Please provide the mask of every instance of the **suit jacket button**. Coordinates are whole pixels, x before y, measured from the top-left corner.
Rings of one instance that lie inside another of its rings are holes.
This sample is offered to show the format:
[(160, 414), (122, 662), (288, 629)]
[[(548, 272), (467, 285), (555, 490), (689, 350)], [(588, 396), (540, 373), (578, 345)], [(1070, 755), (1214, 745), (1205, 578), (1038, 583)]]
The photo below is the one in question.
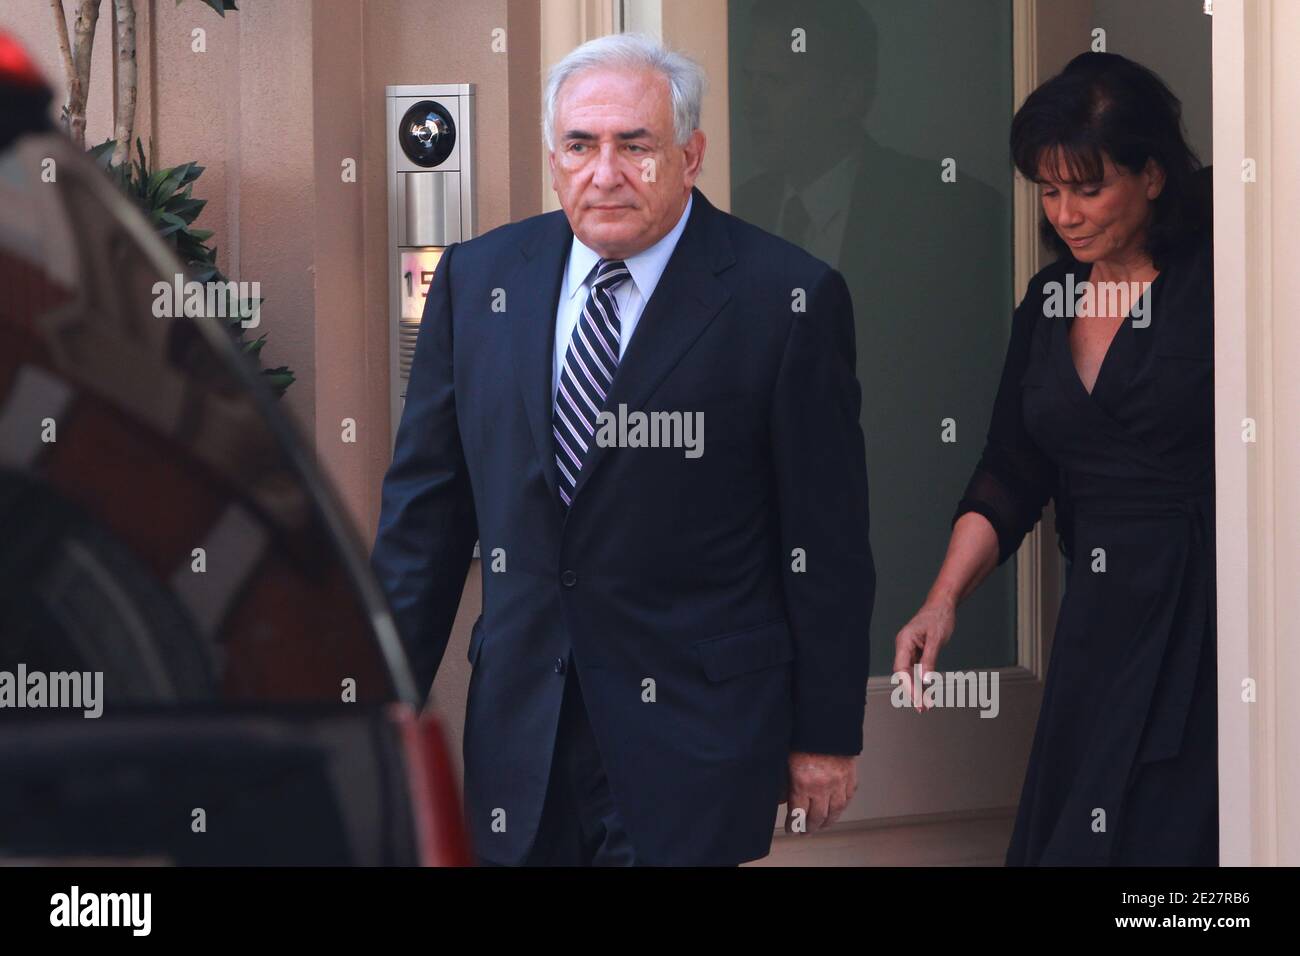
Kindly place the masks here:
[(564, 675), (566, 668), (566, 663), (564, 659), (565, 658), (557, 657), (554, 662), (554, 670), (556, 674)]
[(564, 570), (561, 576), (561, 582), (564, 587), (568, 588), (572, 588), (576, 586), (578, 579), (576, 572), (572, 570)]

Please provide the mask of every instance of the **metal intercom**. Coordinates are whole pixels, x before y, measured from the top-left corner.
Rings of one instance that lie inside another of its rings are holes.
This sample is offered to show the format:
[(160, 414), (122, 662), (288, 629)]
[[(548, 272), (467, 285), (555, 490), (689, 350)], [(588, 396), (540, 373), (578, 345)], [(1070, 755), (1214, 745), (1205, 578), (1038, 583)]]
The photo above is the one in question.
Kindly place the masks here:
[(477, 225), (473, 185), (474, 84), (442, 84), (421, 86), (401, 85), (386, 87), (387, 124), (390, 298), (390, 351), (392, 434), (394, 440), (404, 405), (417, 335), (429, 286), (442, 253), (448, 245), (474, 237)]

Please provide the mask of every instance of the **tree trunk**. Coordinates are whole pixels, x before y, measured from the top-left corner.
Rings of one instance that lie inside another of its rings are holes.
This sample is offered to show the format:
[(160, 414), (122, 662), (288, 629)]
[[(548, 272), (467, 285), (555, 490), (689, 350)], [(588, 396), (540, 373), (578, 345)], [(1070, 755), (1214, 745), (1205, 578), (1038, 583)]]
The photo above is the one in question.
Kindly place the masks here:
[[(76, 76), (76, 72), (70, 47), (69, 36), (66, 17), (61, 0), (50, 0), (50, 5), (56, 21), (56, 32), (64, 70), (65, 81), (70, 93)], [(64, 114), (61, 119), (64, 130), (68, 131), (67, 103), (65, 103)]]
[(113, 0), (115, 11), (115, 41), (117, 64), (117, 91), (114, 135), (117, 141), (111, 161), (114, 166), (130, 161), (130, 151), (136, 108), (137, 86), (136, 39), (136, 13), (133, 0)]
[(100, 0), (77, 0), (76, 12), (74, 17), (73, 76), (69, 78), (68, 100), (66, 106), (68, 133), (79, 148), (85, 149), (86, 108), (89, 90), (92, 52), (95, 30), (99, 14)]

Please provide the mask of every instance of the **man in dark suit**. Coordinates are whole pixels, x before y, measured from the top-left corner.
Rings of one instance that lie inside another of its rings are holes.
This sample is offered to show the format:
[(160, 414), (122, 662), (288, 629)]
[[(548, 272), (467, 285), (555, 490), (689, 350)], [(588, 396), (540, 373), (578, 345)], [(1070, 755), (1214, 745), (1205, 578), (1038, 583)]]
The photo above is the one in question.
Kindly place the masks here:
[(796, 247), (716, 209), (694, 186), (706, 146), (698, 124), (703, 77), (697, 65), (642, 38), (614, 35), (583, 45), (551, 70), (543, 117), (553, 181), (564, 211), (535, 217), (446, 249), (428, 295), (392, 465), (386, 478), (373, 565), (389, 596), (419, 681), (431, 685), (445, 648), (476, 537), (483, 557), (483, 612), (473, 629), (464, 750), (466, 807), (478, 856), (504, 864), (736, 864), (768, 853), (779, 802), (788, 802), (787, 829), (813, 831), (834, 821), (854, 794), (861, 741), (875, 573), (868, 538), (868, 494), (850, 296), (839, 273)]

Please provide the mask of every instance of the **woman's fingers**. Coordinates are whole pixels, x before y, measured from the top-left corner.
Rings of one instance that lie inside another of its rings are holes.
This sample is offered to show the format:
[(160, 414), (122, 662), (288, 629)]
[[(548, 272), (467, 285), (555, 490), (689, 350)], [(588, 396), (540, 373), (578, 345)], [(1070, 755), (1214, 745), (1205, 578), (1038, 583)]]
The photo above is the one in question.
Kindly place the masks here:
[[(942, 608), (927, 607), (922, 608), (909, 623), (901, 629), (896, 637), (896, 651), (894, 661), (894, 672), (899, 678), (916, 710), (922, 712), (927, 709), (923, 700), (925, 676), (937, 669), (938, 656), (951, 633), (954, 624), (953, 615)], [(919, 663), (920, 681), (915, 680)]]
[(896, 637), (896, 651), (894, 661), (894, 672), (909, 671), (919, 656), (925, 644), (924, 631), (916, 627), (914, 623), (910, 623), (902, 628)]
[(899, 676), (899, 680), (905, 690), (907, 700), (912, 701), (914, 708), (919, 703), (913, 679), (913, 667), (921, 657), (926, 641), (924, 629), (914, 619), (901, 629), (896, 638), (896, 651), (893, 667), (894, 674)]
[(922, 677), (937, 669), (937, 660), (942, 643), (938, 629), (931, 629), (928, 633), (924, 648), (920, 658)]

